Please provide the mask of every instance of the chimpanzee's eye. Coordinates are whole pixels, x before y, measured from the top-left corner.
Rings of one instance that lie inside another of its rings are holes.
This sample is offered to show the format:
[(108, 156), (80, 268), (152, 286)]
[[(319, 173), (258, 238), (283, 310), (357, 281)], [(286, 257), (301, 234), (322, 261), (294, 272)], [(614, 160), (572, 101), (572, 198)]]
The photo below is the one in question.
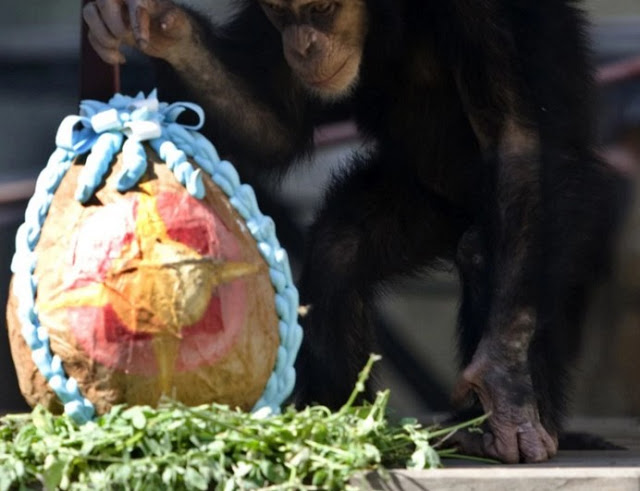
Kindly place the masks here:
[(316, 2), (311, 5), (310, 9), (312, 14), (327, 15), (332, 13), (335, 11), (337, 4), (336, 2), (328, 1), (322, 1), (320, 2)]
[(278, 16), (284, 16), (286, 12), (286, 8), (282, 5), (268, 2), (264, 2), (263, 4), (273, 15)]

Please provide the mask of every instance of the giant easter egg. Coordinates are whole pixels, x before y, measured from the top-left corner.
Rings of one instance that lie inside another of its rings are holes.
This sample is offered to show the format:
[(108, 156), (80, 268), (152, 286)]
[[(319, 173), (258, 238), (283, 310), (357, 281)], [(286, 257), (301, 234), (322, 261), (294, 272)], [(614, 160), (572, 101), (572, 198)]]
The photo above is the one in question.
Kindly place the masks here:
[[(282, 366), (286, 355), (291, 366), (299, 341), (291, 341), (288, 355), (282, 336), (286, 334), (276, 300), (293, 297), (287, 265), (279, 271), (273, 255), (282, 256), (277, 244), (262, 242), (258, 223), (266, 217), (252, 217), (232, 193), (246, 193), (247, 188), (228, 184), (238, 178), (223, 179), (207, 161), (208, 172), (201, 172), (191, 158), (180, 171), (173, 169), (153, 150), (168, 153), (157, 137), (150, 146), (134, 141), (146, 161), (124, 191), (122, 182), (132, 171), (125, 152), (115, 152), (103, 179), (81, 203), (77, 198), (92, 158), (67, 152), (68, 167), (46, 203), (46, 214), (40, 214), (41, 228), (36, 232), (26, 226), (28, 253), (17, 251), (13, 266), (16, 273), (7, 308), (8, 329), (21, 391), (30, 405), (41, 404), (59, 413), (70, 393), (76, 391), (101, 414), (115, 404), (156, 404), (163, 395), (191, 405), (216, 402), (250, 410), (263, 398), (268, 384), (272, 393), (284, 384), (276, 375), (276, 361)], [(200, 191), (189, 192), (184, 171), (199, 180)], [(30, 275), (26, 275), (26, 256), (34, 261)], [(33, 290), (33, 301), (28, 298), (28, 282)], [(120, 120), (130, 113), (120, 107)], [(61, 365), (61, 376), (56, 375), (55, 364)], [(180, 149), (169, 141), (174, 154)], [(217, 176), (225, 189), (213, 182)]]

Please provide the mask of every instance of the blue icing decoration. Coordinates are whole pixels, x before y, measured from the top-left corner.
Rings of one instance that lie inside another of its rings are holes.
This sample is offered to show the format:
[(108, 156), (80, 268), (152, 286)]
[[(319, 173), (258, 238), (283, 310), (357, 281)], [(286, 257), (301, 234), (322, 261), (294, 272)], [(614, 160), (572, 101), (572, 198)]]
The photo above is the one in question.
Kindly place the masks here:
[(246, 222), (251, 216), (251, 210), (246, 206), (241, 197), (234, 195), (229, 200), (231, 204), (242, 217)]
[[(198, 122), (194, 125), (179, 125), (187, 129), (197, 131), (203, 127), (205, 118), (204, 110), (196, 104), (188, 102), (177, 102), (166, 106), (168, 105), (163, 105), (160, 109), (161, 114), (164, 116), (165, 121), (170, 122), (175, 122), (181, 113), (187, 110), (191, 110), (198, 118)], [(153, 93), (155, 93), (155, 88)]]
[(52, 358), (51, 367), (53, 372), (58, 372), (62, 370), (63, 369), (62, 365), (62, 361), (58, 355), (54, 355)]
[(291, 319), (289, 318), (288, 299), (283, 294), (277, 293), (275, 296), (275, 305), (276, 311), (279, 317), (287, 324), (291, 322)]
[(270, 238), (275, 236), (275, 224), (271, 218), (263, 216), (262, 218), (257, 219), (253, 218), (247, 221), (247, 226), (250, 232), (254, 238), (258, 241), (264, 241)]
[(281, 339), (285, 339), (289, 334), (290, 331), (289, 324), (284, 322), (285, 321), (280, 320), (278, 325), (279, 331), (279, 335)]
[(82, 203), (87, 202), (95, 192), (102, 182), (104, 176), (109, 169), (115, 155), (119, 150), (123, 140), (123, 134), (110, 132), (101, 134), (95, 142), (87, 159), (84, 167), (78, 178), (79, 183), (76, 191), (75, 198)]
[(48, 212), (52, 197), (47, 193), (38, 193), (36, 190), (39, 199), (29, 202), (25, 211), (25, 222), (36, 224), (40, 227), (44, 222), (44, 220)]
[(187, 181), (186, 186), (187, 190), (190, 194), (198, 199), (202, 199), (206, 196), (206, 191), (202, 177), (202, 172), (199, 168), (190, 175)]
[(233, 195), (234, 188), (232, 183), (226, 176), (219, 172), (217, 172), (212, 176), (213, 181), (229, 196)]
[(143, 145), (138, 141), (134, 139), (129, 139), (123, 143), (122, 147), (123, 169), (117, 178), (117, 188), (119, 192), (124, 192), (136, 185), (147, 170), (147, 157)]
[(204, 169), (211, 174), (215, 173), (214, 172), (214, 168), (220, 163), (220, 158), (218, 152), (208, 139), (199, 133), (193, 133), (197, 146), (200, 151), (202, 155), (201, 160), (211, 165), (211, 169)]
[(68, 395), (66, 392), (64, 385), (64, 380), (62, 376), (58, 374), (54, 374), (56, 375), (51, 375), (48, 379), (49, 384), (52, 389), (58, 394), (60, 399), (64, 403), (68, 402)]
[(12, 259), (10, 268), (13, 273), (22, 273), (26, 272), (31, 275), (35, 269), (37, 259), (35, 252), (27, 250), (23, 250), (19, 251), (17, 249)]
[(287, 299), (287, 303), (289, 311), (289, 315), (294, 323), (297, 319), (297, 313), (299, 302), (299, 296), (298, 291), (292, 284), (285, 289), (284, 294)]
[(31, 224), (26, 222), (24, 223), (28, 223), (27, 228), (27, 241), (30, 247), (34, 248), (39, 239), (40, 235), (41, 227), (39, 223)]
[(292, 392), (295, 386), (296, 380), (296, 372), (294, 368), (293, 369), (293, 364), (295, 360), (290, 360), (290, 365), (286, 369), (282, 377), (285, 381), (286, 385), (283, 391), (288, 393)]
[(168, 140), (164, 139), (164, 137), (160, 137), (149, 141), (150, 145), (163, 161), (169, 166), (168, 161), (169, 160), (168, 155), (176, 147)]
[(264, 259), (270, 264), (274, 262), (273, 255), (273, 249), (268, 243), (264, 242), (260, 242), (258, 245), (258, 248)]
[(92, 416), (85, 414), (85, 409), (81, 401), (75, 400), (70, 400), (64, 404), (65, 412), (70, 413), (82, 414), (88, 420), (90, 420)]
[(215, 164), (214, 164), (210, 161), (208, 157), (205, 157), (198, 155), (193, 157), (193, 158), (198, 165), (206, 172), (210, 175), (213, 175), (215, 172)]
[[(234, 166), (229, 162), (225, 160), (219, 161), (218, 171), (229, 181), (231, 185), (234, 190), (241, 185), (240, 181), (239, 176)], [(228, 195), (231, 196), (232, 192)]]
[(193, 172), (193, 167), (186, 161), (186, 157), (183, 152), (184, 159), (180, 159), (180, 160), (176, 162), (174, 169), (174, 174), (177, 180), (184, 185), (190, 176)]
[(260, 216), (261, 214), (258, 206), (256, 197), (252, 187), (246, 184), (242, 184), (236, 192), (236, 196), (248, 210), (248, 219), (254, 216)]
[(276, 372), (280, 372), (286, 369), (287, 358), (287, 350), (282, 346), (281, 345), (278, 349), (276, 366), (275, 370)]
[[(241, 184), (237, 171), (229, 161), (221, 161), (216, 148), (202, 135), (196, 132), (204, 123), (204, 111), (197, 105), (181, 101), (170, 105), (158, 102), (155, 89), (146, 98), (142, 92), (133, 97), (117, 94), (107, 103), (87, 99), (80, 103), (80, 116), (68, 116), (62, 122), (55, 137), (57, 146), (37, 180), (36, 188), (25, 213), (25, 220), (16, 233), (16, 249), (11, 266), (14, 276), (12, 289), (17, 299), (22, 336), (31, 350), (33, 361), (63, 404), (67, 414), (78, 423), (89, 422), (96, 413), (91, 402), (81, 395), (76, 379), (66, 377), (61, 359), (50, 351), (48, 332), (39, 322), (35, 305), (37, 283), (34, 275), (37, 258), (34, 251), (55, 192), (76, 157), (90, 152), (78, 180), (75, 198), (84, 203), (91, 198), (102, 182), (116, 155), (122, 147), (124, 168), (117, 180), (117, 190), (126, 191), (136, 184), (146, 171), (147, 161), (142, 141), (147, 141), (192, 196), (202, 200), (206, 193), (201, 171), (205, 171), (227, 196), (231, 204), (245, 220), (261, 254), (269, 266), (269, 274), (275, 291), (274, 302), (280, 320), (278, 326), (280, 341), (275, 366), (262, 395), (254, 407), (254, 412), (267, 407), (273, 413), (279, 412), (281, 405), (293, 390), (295, 378), (294, 362), (302, 341), (302, 330), (297, 321), (298, 293), (294, 286), (286, 251), (280, 247), (275, 234), (275, 225), (271, 219), (261, 214), (252, 187)], [(199, 121), (192, 127), (175, 122), (183, 111), (192, 111)], [(188, 154), (202, 169), (194, 169), (187, 159)]]
[(195, 149), (191, 146), (192, 138), (189, 131), (177, 123), (169, 124), (164, 130), (162, 135), (169, 139), (177, 145), (181, 147), (186, 153), (193, 154), (195, 153)]
[(90, 122), (93, 129), (96, 133), (101, 133), (113, 129), (117, 129), (121, 124), (121, 120), (118, 113), (117, 109), (113, 108), (100, 112), (96, 114), (90, 118)]
[(49, 341), (49, 335), (47, 331), (41, 326), (38, 326), (36, 330), (38, 339), (41, 343), (48, 343)]
[(266, 400), (273, 399), (273, 398), (276, 394), (277, 388), (277, 377), (273, 374), (272, 374), (269, 379), (265, 388), (265, 390), (263, 396)]
[(274, 250), (273, 255), (273, 259), (274, 267), (280, 271), (285, 275), (286, 280), (288, 284), (293, 284), (293, 280), (292, 273), (289, 260), (288, 259), (288, 255), (284, 249), (278, 246)]
[(269, 273), (271, 282), (275, 288), (278, 293), (281, 293), (287, 285), (287, 281), (285, 275), (279, 271), (273, 268), (270, 268)]
[(14, 280), (14, 288), (18, 291), (26, 294), (24, 299), (21, 303), (21, 305), (27, 305), (31, 306), (35, 305), (34, 299), (35, 295), (36, 289), (35, 283), (31, 275), (18, 275)]
[[(47, 346), (44, 346), (38, 339), (36, 348), (32, 348), (32, 354), (31, 352), (32, 359), (46, 380), (48, 381), (56, 374), (52, 372), (51, 361), (52, 363), (52, 357), (50, 351)], [(55, 391), (55, 386), (51, 388)]]
[(39, 342), (38, 338), (37, 338), (35, 326), (31, 323), (22, 321), (21, 333), (27, 345), (32, 346)]
[(95, 410), (92, 404), (88, 400), (84, 399), (82, 400), (74, 399), (64, 404), (66, 414), (73, 414), (77, 415), (77, 419), (86, 422), (92, 420), (95, 414)]

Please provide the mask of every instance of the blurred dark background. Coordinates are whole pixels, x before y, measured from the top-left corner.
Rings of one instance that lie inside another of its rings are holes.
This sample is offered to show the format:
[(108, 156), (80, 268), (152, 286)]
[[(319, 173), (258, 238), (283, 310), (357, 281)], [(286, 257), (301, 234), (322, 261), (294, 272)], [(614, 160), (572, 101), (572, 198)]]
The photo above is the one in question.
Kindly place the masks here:
[[(26, 2), (5, 2), (0, 20), (0, 145), (3, 158), (0, 162), (0, 302), (5, 305), (10, 275), (9, 266), (14, 248), (14, 235), (24, 216), (24, 209), (33, 189), (34, 181), (54, 148), (55, 131), (63, 117), (77, 112), (79, 81), (80, 2), (68, 0), (30, 0)], [(381, 300), (378, 330), (385, 358), (381, 382), (392, 387), (393, 403), (401, 413), (414, 414), (447, 410), (448, 392), (455, 378), (454, 333), (458, 288), (455, 275), (445, 271), (429, 278), (412, 279), (399, 284)], [(640, 249), (640, 210), (634, 205), (618, 252), (615, 276), (599, 291), (590, 314), (574, 395), (574, 414), (586, 416), (640, 416)], [(636, 0), (592, 0), (585, 3), (593, 22), (592, 35), (596, 59), (600, 72), (600, 143), (611, 160), (635, 181), (640, 167), (640, 3)], [(320, 147), (314, 168), (289, 176), (280, 193), (283, 204), (293, 211), (290, 218), (301, 229), (308, 223), (330, 169), (340, 165), (351, 150), (361, 145), (357, 137), (336, 115), (335, 124), (324, 127), (319, 137)], [(0, 330), (0, 412), (27, 410), (18, 389), (2, 315)], [(122, 93), (129, 94), (152, 88), (153, 82), (148, 65), (142, 59), (134, 58), (122, 69)], [(191, 4), (198, 5), (219, 18), (229, 13), (228, 0), (191, 0)]]

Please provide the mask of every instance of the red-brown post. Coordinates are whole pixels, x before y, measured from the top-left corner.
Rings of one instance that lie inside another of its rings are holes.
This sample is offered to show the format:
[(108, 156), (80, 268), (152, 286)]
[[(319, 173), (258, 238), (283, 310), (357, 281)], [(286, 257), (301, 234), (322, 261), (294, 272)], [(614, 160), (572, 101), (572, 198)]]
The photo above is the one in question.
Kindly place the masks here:
[[(108, 64), (101, 60), (90, 44), (87, 37), (88, 29), (81, 15), (81, 26), (80, 73), (80, 99), (93, 99), (105, 101), (109, 99), (120, 90), (119, 65), (114, 65)], [(91, 0), (81, 0), (81, 7), (88, 3)]]

